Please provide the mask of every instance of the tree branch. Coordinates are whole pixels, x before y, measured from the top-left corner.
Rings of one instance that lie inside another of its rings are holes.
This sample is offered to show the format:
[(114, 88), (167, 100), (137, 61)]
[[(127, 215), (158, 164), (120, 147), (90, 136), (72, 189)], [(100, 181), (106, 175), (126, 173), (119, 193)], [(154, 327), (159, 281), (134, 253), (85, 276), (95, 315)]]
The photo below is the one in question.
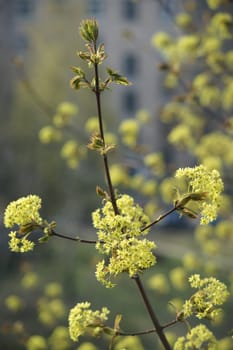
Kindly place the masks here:
[[(115, 334), (117, 335), (122, 336), (136, 336), (145, 335), (153, 333), (157, 333), (157, 329), (155, 328), (151, 329), (142, 331), (134, 332), (129, 332), (119, 331)], [(174, 319), (176, 320), (171, 321), (168, 323), (160, 327), (163, 329), (167, 328), (181, 321), (177, 320), (179, 319)]]
[(51, 232), (52, 237), (53, 236), (57, 236), (55, 237), (63, 238), (65, 239), (74, 241), (82, 243), (96, 244), (98, 242), (94, 240), (79, 239), (81, 238), (77, 237), (73, 237), (71, 236), (58, 233), (53, 230)]
[(143, 300), (155, 328), (158, 335), (163, 345), (166, 350), (172, 350), (172, 349), (163, 331), (163, 326), (161, 326), (154, 311), (150, 302), (148, 298), (143, 285), (139, 276), (137, 275), (136, 275), (133, 277), (141, 294)]
[(179, 207), (175, 206), (174, 207), (164, 214), (159, 216), (157, 219), (143, 228), (141, 229), (141, 233), (142, 232), (151, 227), (159, 222), (167, 216), (171, 214), (173, 212), (177, 210), (178, 208)]

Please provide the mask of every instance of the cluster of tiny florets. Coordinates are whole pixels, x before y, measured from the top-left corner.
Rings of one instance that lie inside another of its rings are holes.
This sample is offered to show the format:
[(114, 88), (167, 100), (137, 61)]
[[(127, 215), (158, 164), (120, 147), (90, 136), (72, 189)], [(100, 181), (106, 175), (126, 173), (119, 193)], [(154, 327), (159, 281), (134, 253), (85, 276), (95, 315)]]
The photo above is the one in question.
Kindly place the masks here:
[(181, 178), (186, 177), (188, 184), (188, 193), (194, 193), (198, 194), (205, 193), (205, 198), (197, 202), (201, 215), (200, 224), (207, 224), (215, 220), (217, 215), (217, 211), (220, 205), (221, 200), (220, 195), (223, 190), (223, 183), (217, 170), (208, 170), (205, 166), (201, 165), (193, 168), (188, 167), (186, 168), (181, 168), (176, 171), (175, 178)]
[(5, 227), (10, 228), (11, 228), (15, 225), (16, 225), (20, 226), (25, 225), (31, 222), (41, 223), (41, 218), (39, 212), (40, 207), (41, 209), (41, 198), (40, 198), (36, 195), (27, 195), (29, 196), (19, 198), (19, 199), (10, 203), (7, 207), (5, 211), (4, 221)]
[(17, 231), (11, 231), (9, 234), (10, 239), (9, 243), (9, 247), (12, 252), (21, 252), (19, 253), (27, 252), (33, 250), (35, 243), (27, 239), (28, 235), (24, 236), (23, 238), (19, 238), (17, 235)]
[(198, 289), (196, 293), (188, 300), (185, 301), (183, 308), (184, 316), (188, 317), (194, 314), (200, 319), (205, 318), (210, 319), (214, 319), (219, 313), (220, 309), (215, 307), (221, 305), (225, 302), (229, 295), (226, 285), (213, 277), (205, 278), (201, 279), (199, 274), (194, 274), (189, 279), (190, 287)]
[(42, 225), (42, 219), (40, 216), (39, 210), (41, 207), (41, 198), (36, 195), (28, 195), (10, 203), (7, 207), (5, 211), (4, 220), (4, 224), (6, 228), (12, 228), (17, 227), (17, 230), (12, 230), (9, 234), (10, 239), (9, 244), (11, 251), (16, 252), (25, 252), (29, 251), (33, 249), (35, 244), (28, 239), (29, 235), (36, 225)]
[(143, 210), (139, 205), (135, 204), (133, 198), (128, 195), (123, 195), (116, 200), (119, 214), (115, 215), (111, 201), (106, 201), (102, 209), (97, 209), (93, 214), (93, 226), (97, 229), (98, 241), (96, 246), (98, 251), (103, 254), (108, 256), (108, 262), (104, 260), (98, 263), (96, 273), (97, 279), (103, 283), (108, 287), (112, 287), (111, 277), (116, 276), (122, 272), (127, 272), (131, 277), (138, 272), (150, 267), (155, 264), (156, 260), (152, 252), (155, 247), (155, 243), (141, 238), (141, 236), (147, 234), (149, 230), (141, 230), (150, 223), (148, 216), (144, 214)]
[(78, 338), (86, 333), (87, 333), (93, 336), (99, 336), (103, 332), (104, 322), (108, 319), (107, 315), (109, 314), (109, 310), (105, 307), (100, 310), (93, 311), (90, 309), (91, 303), (87, 302), (76, 303), (76, 306), (71, 309), (69, 315), (69, 330), (71, 339), (78, 342)]
[(174, 345), (174, 350), (206, 350), (204, 349), (212, 350), (216, 350), (217, 348), (217, 342), (212, 332), (204, 325), (200, 324), (189, 331), (186, 336), (179, 337)]

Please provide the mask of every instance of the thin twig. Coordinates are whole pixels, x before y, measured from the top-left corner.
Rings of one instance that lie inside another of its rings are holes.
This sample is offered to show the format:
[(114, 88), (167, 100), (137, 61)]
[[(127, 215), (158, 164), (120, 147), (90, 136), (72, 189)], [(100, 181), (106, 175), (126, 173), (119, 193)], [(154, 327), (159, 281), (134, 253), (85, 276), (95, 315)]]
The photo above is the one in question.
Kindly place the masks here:
[(172, 350), (172, 349), (163, 331), (163, 326), (161, 325), (160, 324), (157, 318), (150, 302), (148, 298), (141, 280), (139, 276), (135, 274), (134, 279), (140, 292), (145, 305), (157, 332), (158, 336), (164, 347), (164, 349), (168, 350)]
[[(122, 336), (136, 336), (145, 335), (153, 333), (157, 333), (157, 329), (155, 328), (151, 329), (150, 329), (142, 331), (134, 332), (129, 332), (119, 331), (115, 334), (117, 335)], [(179, 319), (174, 319), (174, 320), (160, 327), (163, 329), (167, 328), (181, 321), (177, 320)]]
[[(105, 141), (103, 123), (100, 94), (101, 94), (99, 83), (98, 63), (94, 63), (95, 79), (95, 88), (94, 92), (96, 97), (97, 108), (99, 125), (100, 133), (100, 135), (103, 141), (104, 147), (105, 145)], [(106, 176), (112, 204), (115, 215), (118, 215), (119, 213), (116, 203), (116, 199), (111, 179), (109, 168), (107, 154), (104, 153), (103, 156), (105, 171)], [(94, 50), (96, 54), (96, 43), (94, 43)]]
[(165, 213), (166, 214), (161, 215), (155, 220), (154, 221), (143, 228), (141, 229), (141, 233), (142, 232), (156, 224), (169, 215), (173, 212), (177, 210), (178, 208), (179, 207), (175, 206), (174, 207)]
[(55, 232), (56, 231), (52, 230), (51, 235), (61, 238), (78, 242), (83, 243), (95, 244), (98, 243), (94, 240), (91, 240), (81, 239), (78, 237), (74, 237), (70, 236)]

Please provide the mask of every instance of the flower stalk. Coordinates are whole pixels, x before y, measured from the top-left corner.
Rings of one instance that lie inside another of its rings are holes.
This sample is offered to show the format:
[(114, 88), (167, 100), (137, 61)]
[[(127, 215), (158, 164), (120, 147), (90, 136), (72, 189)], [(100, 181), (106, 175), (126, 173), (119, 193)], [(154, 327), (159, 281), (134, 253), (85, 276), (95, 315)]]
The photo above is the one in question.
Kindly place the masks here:
[[(99, 84), (99, 80), (98, 63), (94, 63), (95, 81), (95, 87), (94, 91), (96, 99), (97, 109), (98, 118), (100, 134), (101, 137), (103, 142), (103, 146), (105, 149), (105, 141), (103, 123), (102, 113), (101, 104), (101, 93)], [(112, 183), (109, 169), (108, 158), (106, 153), (101, 154), (103, 157), (105, 172), (111, 200), (115, 215), (119, 214), (118, 209), (116, 203), (116, 199), (113, 186)], [(95, 54), (97, 52), (96, 43), (95, 41), (94, 43), (94, 50)]]
[(160, 324), (152, 306), (145, 291), (143, 284), (139, 276), (140, 275), (136, 275), (135, 274), (134, 279), (142, 297), (144, 303), (152, 321), (155, 327), (157, 333), (159, 337), (161, 342), (166, 350), (172, 350), (172, 349), (163, 331), (163, 328), (165, 328), (161, 325)]

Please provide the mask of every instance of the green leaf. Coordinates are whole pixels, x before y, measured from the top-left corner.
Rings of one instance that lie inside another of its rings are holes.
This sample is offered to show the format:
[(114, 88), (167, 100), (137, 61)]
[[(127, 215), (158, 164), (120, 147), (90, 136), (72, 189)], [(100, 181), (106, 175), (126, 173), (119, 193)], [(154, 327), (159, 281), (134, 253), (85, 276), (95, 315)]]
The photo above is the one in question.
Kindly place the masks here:
[(75, 77), (71, 79), (70, 84), (70, 86), (74, 89), (79, 90), (80, 88), (80, 84), (81, 80), (80, 76), (76, 75)]
[(108, 68), (106, 69), (111, 81), (116, 83), (117, 84), (124, 85), (126, 86), (131, 85), (131, 81), (130, 83), (127, 78), (121, 75), (116, 71), (110, 68)]
[(83, 70), (79, 67), (72, 66), (71, 68), (73, 71), (73, 72), (77, 73), (75, 74), (81, 78), (83, 78), (85, 75)]

